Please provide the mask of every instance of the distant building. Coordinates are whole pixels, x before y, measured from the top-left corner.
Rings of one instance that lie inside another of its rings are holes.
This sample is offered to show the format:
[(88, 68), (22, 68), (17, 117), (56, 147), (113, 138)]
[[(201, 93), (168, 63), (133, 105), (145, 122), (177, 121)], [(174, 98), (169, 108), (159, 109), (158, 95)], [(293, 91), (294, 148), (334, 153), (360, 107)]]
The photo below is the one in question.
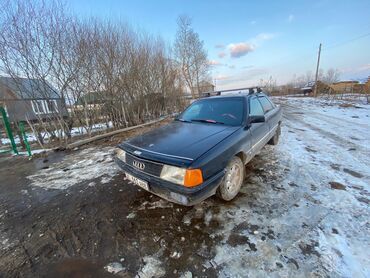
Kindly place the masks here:
[(333, 91), (334, 90), (337, 93), (360, 93), (364, 91), (365, 85), (360, 83), (357, 81), (339, 81), (329, 85)]
[[(193, 91), (194, 91), (196, 95), (200, 95), (202, 93), (207, 92), (211, 92), (215, 90), (215, 85), (210, 82), (206, 81), (201, 81), (199, 84), (199, 86), (193, 87)], [(198, 89), (199, 87), (199, 91)]]
[(369, 93), (370, 93), (370, 75), (364, 85), (365, 87), (366, 92)]
[(4, 107), (11, 122), (25, 121), (50, 120), (58, 116), (64, 117), (68, 116), (64, 100), (60, 97), (55, 88), (46, 82), (38, 79), (4, 77), (0, 77), (0, 106)]

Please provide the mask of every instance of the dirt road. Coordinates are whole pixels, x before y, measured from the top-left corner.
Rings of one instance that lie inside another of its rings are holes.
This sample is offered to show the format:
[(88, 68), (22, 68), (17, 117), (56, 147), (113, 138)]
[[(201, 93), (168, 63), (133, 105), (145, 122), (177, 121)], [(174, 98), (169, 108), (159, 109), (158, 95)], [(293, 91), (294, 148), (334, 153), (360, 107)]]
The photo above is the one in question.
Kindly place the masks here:
[(90, 147), (70, 153), (52, 153), (48, 157), (29, 161), (19, 158), (1, 158), (0, 166), (0, 276), (90, 277), (182, 277), (246, 277), (289, 277), (323, 276), (338, 277), (370, 277), (370, 208), (370, 166), (370, 108), (341, 108), (337, 106), (319, 106), (315, 103), (287, 99), (276, 99), (284, 107), (284, 122), (280, 144), (275, 147), (268, 146), (247, 165), (247, 176), (242, 191), (234, 201), (226, 203), (214, 197), (192, 208), (178, 206), (138, 189), (124, 180), (124, 176), (112, 161), (112, 146)]

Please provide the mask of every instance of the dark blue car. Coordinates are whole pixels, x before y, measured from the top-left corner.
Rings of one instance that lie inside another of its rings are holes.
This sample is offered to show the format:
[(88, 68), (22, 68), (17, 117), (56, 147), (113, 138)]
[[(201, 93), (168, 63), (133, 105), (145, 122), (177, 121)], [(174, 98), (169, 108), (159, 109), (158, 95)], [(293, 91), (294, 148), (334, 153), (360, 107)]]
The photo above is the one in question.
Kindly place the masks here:
[(243, 182), (245, 171), (245, 165), (268, 143), (275, 145), (279, 139), (282, 116), (281, 108), (277, 106), (263, 93), (221, 95), (199, 99), (193, 103), (171, 123), (153, 130), (145, 134), (133, 138), (120, 144), (117, 152), (116, 161), (126, 174), (128, 180), (146, 190), (175, 203), (190, 206), (202, 201), (212, 195), (216, 194), (226, 201), (232, 200), (238, 193)]

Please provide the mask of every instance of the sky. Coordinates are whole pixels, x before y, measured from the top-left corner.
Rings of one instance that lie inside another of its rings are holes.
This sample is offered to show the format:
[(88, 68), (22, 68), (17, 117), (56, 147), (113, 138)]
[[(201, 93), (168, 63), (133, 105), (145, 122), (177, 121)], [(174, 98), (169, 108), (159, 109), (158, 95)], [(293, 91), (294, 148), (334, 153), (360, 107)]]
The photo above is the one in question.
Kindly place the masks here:
[(204, 42), (211, 66), (212, 79), (218, 89), (227, 89), (258, 85), (261, 79), (266, 80), (271, 77), (281, 84), (292, 81), (294, 77), (315, 71), (319, 44), (322, 43), (322, 47), (320, 68), (326, 71), (331, 67), (340, 71), (340, 80), (363, 79), (370, 75), (370, 0), (334, 1), (329, 0), (309, 1), (298, 0), (292, 1), (242, 1), (232, 0), (224, 1), (216, 0), (210, 1), (202, 0), (158, 0), (154, 1), (132, 0), (66, 0), (67, 7), (79, 17), (93, 17), (115, 21), (125, 21), (134, 27), (155, 35), (159, 35), (170, 43), (174, 42), (177, 28), (176, 20), (179, 15), (185, 14), (191, 17), (193, 28)]

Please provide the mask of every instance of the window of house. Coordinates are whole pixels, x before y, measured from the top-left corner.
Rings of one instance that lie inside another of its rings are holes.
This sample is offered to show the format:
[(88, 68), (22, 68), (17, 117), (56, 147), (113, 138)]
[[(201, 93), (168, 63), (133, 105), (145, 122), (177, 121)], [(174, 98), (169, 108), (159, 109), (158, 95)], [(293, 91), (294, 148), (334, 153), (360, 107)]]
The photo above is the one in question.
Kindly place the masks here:
[(46, 100), (48, 113), (51, 113), (58, 112), (57, 101), (55, 100)]
[(31, 101), (32, 107), (32, 108), (35, 114), (44, 114), (46, 110), (44, 106), (43, 100), (33, 100)]
[(58, 112), (57, 100), (32, 100), (31, 103), (32, 104), (32, 108), (35, 114), (42, 114), (53, 113)]

